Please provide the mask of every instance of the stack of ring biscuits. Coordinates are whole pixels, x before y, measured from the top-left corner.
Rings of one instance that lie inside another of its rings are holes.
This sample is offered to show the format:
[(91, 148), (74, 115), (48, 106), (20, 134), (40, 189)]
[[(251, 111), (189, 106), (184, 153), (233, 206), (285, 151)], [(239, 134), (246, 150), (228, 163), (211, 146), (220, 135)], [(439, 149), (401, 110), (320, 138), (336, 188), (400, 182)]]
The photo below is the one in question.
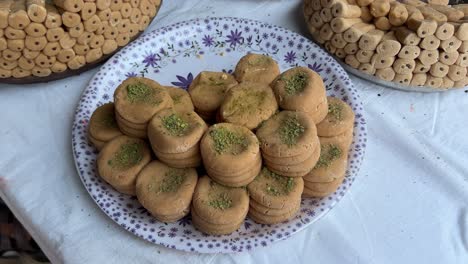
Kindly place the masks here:
[(468, 5), (464, 4), (448, 6), (448, 0), (430, 0), (426, 1), (414, 0), (304, 0), (304, 15), (310, 32), (314, 40), (323, 45), (325, 49), (353, 68), (386, 81), (391, 81), (401, 85), (418, 86), (445, 89), (468, 86)]
[(161, 4), (161, 0), (35, 0), (1, 0), (0, 5), (0, 80), (7, 78), (21, 79), (38, 80), (42, 77), (63, 76), (62, 72), (77, 70), (88, 64), (94, 64), (113, 53), (119, 48), (124, 46), (146, 28), (157, 13)]
[(228, 234), (238, 229), (247, 216), (257, 223), (266, 224), (280, 223), (294, 217), (300, 209), (301, 197), (324, 197), (334, 192), (344, 180), (348, 161), (348, 152), (353, 138), (354, 114), (350, 106), (335, 97), (327, 97), (324, 83), (318, 74), (308, 68), (296, 67), (280, 73), (278, 65), (270, 56), (258, 54), (249, 54), (240, 59), (233, 75), (221, 72), (201, 72), (186, 91), (179, 88), (164, 86), (150, 79), (142, 77), (130, 77), (119, 85), (114, 94), (114, 102), (99, 107), (93, 114), (89, 124), (89, 139), (100, 151), (97, 163), (99, 175), (118, 191), (125, 194), (136, 195), (141, 204), (159, 221), (174, 223), (190, 213), (194, 227), (205, 233), (217, 235)]

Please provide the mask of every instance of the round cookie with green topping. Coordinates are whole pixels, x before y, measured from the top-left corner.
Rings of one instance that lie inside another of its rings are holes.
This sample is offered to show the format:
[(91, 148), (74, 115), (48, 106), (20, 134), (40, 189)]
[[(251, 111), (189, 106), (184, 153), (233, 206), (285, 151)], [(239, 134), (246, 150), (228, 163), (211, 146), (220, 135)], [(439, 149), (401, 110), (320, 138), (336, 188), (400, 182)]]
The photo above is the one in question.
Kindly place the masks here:
[(121, 83), (115, 91), (114, 94), (114, 99), (116, 112), (124, 119), (129, 122), (137, 124), (145, 124), (158, 112), (166, 108), (172, 107), (172, 100), (166, 89), (158, 83), (150, 79), (142, 77), (130, 77)]
[(264, 167), (254, 180), (247, 186), (251, 199), (264, 206), (269, 208), (278, 209), (293, 208), (295, 204), (302, 194), (304, 183), (302, 178), (298, 177), (285, 177), (272, 172), (268, 168)]
[(234, 188), (221, 185), (215, 182), (205, 175), (198, 181), (192, 201), (192, 220), (195, 227), (201, 231), (208, 234), (214, 234), (218, 235), (231, 233), (239, 228), (246, 216), (249, 208), (249, 196), (245, 188)]
[(176, 87), (169, 86), (165, 86), (169, 94), (173, 101), (173, 107), (175, 111), (180, 112), (190, 112), (194, 111), (194, 107), (190, 96), (188, 92), (183, 89)]
[(317, 125), (317, 133), (319, 136), (328, 137), (336, 136), (345, 132), (353, 129), (354, 125), (355, 116), (353, 111), (349, 105), (343, 101), (335, 97), (328, 97), (328, 111), (327, 115), (324, 120)]
[(99, 150), (103, 147), (105, 143), (109, 141), (118, 136), (122, 135), (122, 133), (119, 129), (116, 122), (114, 112), (114, 103), (107, 103), (97, 108), (93, 113), (89, 121), (88, 134), (89, 139), (94, 146)]
[(242, 57), (237, 64), (234, 73), (234, 75), (239, 82), (249, 82), (260, 83), (268, 85), (280, 74), (280, 70), (278, 65), (276, 61), (269, 56), (261, 54), (250, 53)]
[(320, 137), (320, 144), (321, 152), (320, 157), (314, 168), (306, 175), (304, 176), (304, 180), (311, 182), (331, 182), (339, 178), (343, 178), (345, 175), (347, 167), (348, 153), (349, 147), (339, 139), (334, 137), (326, 138)]
[(150, 149), (146, 142), (140, 139), (124, 136), (119, 136), (106, 143), (97, 158), (97, 166), (99, 175), (108, 183), (121, 193), (133, 195), (135, 194), (135, 183), (138, 174), (146, 164), (150, 162), (151, 158), (151, 154)]
[(152, 119), (148, 126), (148, 136), (154, 150), (165, 153), (182, 153), (187, 151), (193, 147), (199, 142), (207, 128), (206, 123), (194, 112), (177, 112), (172, 109), (165, 109), (156, 114)]
[(220, 123), (214, 125), (209, 128), (203, 137), (200, 144), (201, 153), (205, 167), (209, 173), (212, 170), (222, 172), (227, 176), (235, 174), (238, 172), (239, 168), (250, 167), (258, 162), (258, 157), (260, 152), (258, 139), (248, 128), (238, 125), (227, 123)]
[(300, 208), (300, 199), (295, 201), (295, 203), (292, 208), (290, 208), (287, 210), (279, 210), (271, 209), (264, 213), (256, 208), (250, 207), (248, 214), (248, 217), (254, 221), (261, 224), (277, 224), (288, 220), (294, 217)]
[(188, 169), (180, 169), (170, 167), (158, 161), (153, 161), (146, 165), (139, 174), (136, 183), (136, 194), (139, 201), (157, 220), (165, 222), (173, 222), (182, 218), (189, 213), (192, 198), (198, 178), (196, 170), (192, 168)]
[(315, 125), (311, 119), (304, 112), (285, 111), (281, 111), (264, 122), (257, 130), (256, 134), (261, 144), (262, 153), (264, 153), (270, 156), (282, 158), (283, 157), (289, 157), (303, 154), (304, 153), (312, 153), (318, 143), (317, 138), (317, 134)]
[(196, 112), (200, 114), (205, 120), (214, 118), (217, 111), (225, 97), (226, 93), (234, 86), (238, 83), (232, 75), (222, 72), (215, 72), (203, 71), (193, 80), (188, 89), (190, 95)]
[(304, 112), (311, 114), (319, 110), (319, 106), (324, 103), (326, 104), (326, 90), (322, 79), (318, 73), (306, 67), (295, 67), (284, 72), (273, 81), (271, 85), (275, 94), (280, 107), (286, 110), (292, 110)]
[(270, 87), (266, 84), (247, 82), (243, 82), (229, 89), (219, 111), (221, 119), (226, 122), (245, 126), (250, 129), (255, 129), (260, 123), (269, 118), (279, 109), (273, 92)]
[(304, 183), (304, 190), (302, 196), (303, 197), (316, 197), (318, 198), (327, 196), (336, 191), (339, 186), (340, 186), (344, 179), (344, 177), (340, 178), (338, 178), (330, 182), (310, 182), (305, 180)]

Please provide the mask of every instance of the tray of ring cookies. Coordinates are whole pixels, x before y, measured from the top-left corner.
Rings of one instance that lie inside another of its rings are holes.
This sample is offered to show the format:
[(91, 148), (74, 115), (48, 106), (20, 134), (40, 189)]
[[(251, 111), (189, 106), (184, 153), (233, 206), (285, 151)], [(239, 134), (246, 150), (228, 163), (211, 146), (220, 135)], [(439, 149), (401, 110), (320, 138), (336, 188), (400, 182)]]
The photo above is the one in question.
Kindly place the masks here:
[(158, 12), (161, 5), (161, 0), (1, 0), (0, 5), (0, 83), (24, 84), (51, 81), (78, 74), (95, 67), (100, 64), (141, 34), (151, 22)]
[(236, 18), (207, 18), (182, 22), (156, 30), (118, 53), (99, 70), (84, 91), (77, 108), (72, 133), (72, 146), (78, 173), (85, 187), (100, 208), (114, 221), (130, 232), (153, 243), (176, 249), (206, 253), (225, 252), (239, 252), (265, 246), (276, 241), (287, 238), (317, 220), (332, 208), (350, 188), (359, 170), (366, 144), (366, 128), (359, 96), (348, 76), (338, 63), (316, 45), (303, 37), (283, 28), (252, 20)]
[(458, 1), (440, 0), (431, 0), (425, 1), (413, 0), (304, 0), (303, 10), (305, 19), (313, 40), (323, 47), (339, 61), (346, 70), (357, 76), (388, 87), (402, 90), (424, 92), (437, 92), (455, 88), (462, 88), (468, 85), (468, 5)]

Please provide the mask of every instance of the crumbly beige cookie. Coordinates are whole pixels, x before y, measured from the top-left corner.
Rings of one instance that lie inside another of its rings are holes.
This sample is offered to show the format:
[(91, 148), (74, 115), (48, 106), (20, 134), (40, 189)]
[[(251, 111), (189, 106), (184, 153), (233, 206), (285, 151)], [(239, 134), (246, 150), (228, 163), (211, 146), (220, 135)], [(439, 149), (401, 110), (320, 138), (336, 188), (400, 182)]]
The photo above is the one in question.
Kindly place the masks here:
[(188, 92), (183, 89), (177, 87), (169, 86), (165, 86), (169, 94), (173, 101), (173, 107), (175, 111), (180, 112), (190, 112), (194, 111), (194, 106), (192, 102), (192, 100)]
[(212, 171), (208, 173), (213, 180), (223, 185), (233, 187), (239, 187), (246, 186), (254, 180), (254, 179), (258, 174), (262, 167), (262, 163), (260, 159), (259, 162), (255, 164), (248, 171), (239, 176), (234, 176), (230, 175), (228, 176), (225, 174), (218, 174)]
[(277, 62), (270, 57), (266, 55), (250, 53), (242, 57), (237, 64), (234, 73), (234, 75), (239, 82), (249, 81), (250, 82), (261, 83), (269, 85), (280, 73), (280, 70)]
[(122, 135), (117, 137), (105, 144), (105, 145), (99, 154), (97, 160), (97, 166), (99, 175), (108, 183), (121, 193), (133, 195), (135, 194), (135, 183), (138, 174), (141, 170), (151, 159), (151, 154), (149, 146), (143, 140)]
[(198, 116), (195, 112), (186, 112), (182, 113), (174, 111), (174, 109), (166, 109), (159, 112), (153, 117), (148, 125), (148, 137), (152, 147), (156, 152), (169, 153), (182, 153), (187, 151), (197, 145), (207, 128), (207, 126), (203, 119)]
[[(267, 216), (280, 216), (286, 214), (292, 210), (291, 208), (284, 208), (278, 209), (267, 207), (258, 202), (253, 199), (250, 199), (249, 204), (250, 207), (254, 210), (260, 214)], [(300, 203), (301, 198), (300, 196), (296, 198), (294, 199), (296, 200), (292, 200), (294, 206), (298, 203)]]
[(161, 221), (170, 222), (176, 221), (188, 214), (192, 198), (198, 178), (197, 173), (195, 169), (179, 169), (170, 167), (158, 161), (152, 161), (144, 167), (138, 175), (136, 183), (136, 194), (139, 201), (154, 217)]
[(227, 175), (231, 175), (236, 173), (241, 168), (255, 164), (257, 162), (259, 151), (259, 143), (257, 137), (250, 130), (245, 127), (233, 124), (225, 123), (220, 123), (212, 126), (207, 130), (200, 143), (201, 153), (205, 167), (208, 170), (222, 171)]
[(247, 186), (251, 199), (261, 204), (266, 207), (274, 209), (294, 208), (294, 202), (302, 193), (304, 185), (303, 179), (299, 177), (299, 178), (284, 177), (272, 172), (264, 166), (261, 171), (255, 179)]
[(278, 105), (276, 101), (275, 96), (271, 88), (266, 84), (247, 82), (243, 82), (233, 87), (228, 91), (219, 111), (221, 119), (225, 122), (242, 125), (250, 129), (255, 129), (259, 124), (273, 115), (278, 109)]
[(119, 129), (116, 122), (114, 112), (114, 103), (107, 103), (97, 108), (93, 113), (90, 119), (88, 129), (88, 135), (91, 142), (95, 145), (97, 149), (101, 149), (105, 143), (118, 136), (122, 135), (122, 133)]
[(172, 107), (173, 102), (169, 94), (165, 88), (158, 83), (150, 79), (142, 77), (130, 77), (121, 83), (117, 88), (114, 93), (115, 110), (123, 119), (136, 124), (146, 124), (155, 114), (163, 109)]
[[(244, 220), (247, 214), (249, 206), (249, 196), (245, 188), (233, 188), (220, 185), (213, 181), (209, 177), (205, 176), (198, 181), (192, 201), (192, 216), (203, 221), (193, 221), (195, 227), (208, 234), (227, 234), (236, 230)], [(229, 228), (221, 230), (217, 227), (221, 225)]]
[(343, 133), (353, 128), (354, 124), (355, 116), (353, 111), (349, 105), (343, 101), (337, 98), (333, 97), (328, 97), (328, 113), (324, 120), (317, 125), (317, 134), (320, 136), (329, 137), (338, 135)]
[(282, 109), (313, 113), (320, 111), (319, 107), (321, 104), (326, 103), (326, 90), (322, 79), (318, 73), (306, 67), (295, 67), (284, 72), (273, 81), (272, 85), (273, 91), (274, 91), (279, 105)]
[(344, 177), (333, 180), (332, 182), (324, 182), (320, 183), (314, 182), (309, 182), (305, 180), (304, 181), (304, 188), (303, 192), (302, 197), (324, 197), (336, 191), (336, 189), (340, 186), (344, 179)]
[(264, 122), (257, 130), (256, 134), (261, 144), (262, 153), (279, 158), (286, 157), (296, 156), (306, 152), (311, 152), (317, 145), (317, 133), (315, 125), (310, 117), (309, 117), (303, 112), (285, 111), (281, 111)]
[(272, 216), (274, 215), (267, 215), (263, 214), (252, 207), (251, 206), (248, 213), (248, 217), (252, 219), (254, 221), (258, 223), (265, 224), (275, 224), (283, 222), (294, 217), (299, 210), (300, 206), (300, 200), (298, 200), (293, 208), (283, 214)]
[(238, 84), (233, 76), (227, 73), (221, 72), (215, 72), (203, 71), (193, 80), (188, 89), (192, 101), (196, 112), (200, 114), (205, 120), (212, 119), (220, 106), (230, 88)]

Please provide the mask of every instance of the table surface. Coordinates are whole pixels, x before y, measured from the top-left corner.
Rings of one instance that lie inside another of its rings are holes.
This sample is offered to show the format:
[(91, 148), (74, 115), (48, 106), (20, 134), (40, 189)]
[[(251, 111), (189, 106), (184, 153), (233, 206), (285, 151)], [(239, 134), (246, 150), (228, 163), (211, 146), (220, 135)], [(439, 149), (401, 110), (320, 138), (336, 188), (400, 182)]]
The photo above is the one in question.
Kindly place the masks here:
[[(151, 244), (134, 236), (116, 224), (97, 207), (82, 185), (75, 169), (71, 148), (71, 127), (75, 109), (83, 89), (97, 70), (92, 70), (81, 75), (49, 83), (29, 85), (0, 85), (0, 193), (2, 198), (30, 232), (53, 263), (225, 263), (293, 263), (314, 261), (322, 263), (468, 263), (468, 88), (448, 92), (427, 94), (402, 92), (381, 87), (357, 78), (352, 78), (359, 91), (366, 110), (369, 133), (369, 140), (364, 163), (352, 188), (332, 211), (315, 223), (290, 238), (267, 247), (240, 254), (196, 254), (173, 250)], [(235, 16), (261, 20), (285, 27), (307, 36), (301, 10), (301, 1), (285, 0), (193, 1), (167, 0), (149, 30), (191, 18), (211, 16)]]

